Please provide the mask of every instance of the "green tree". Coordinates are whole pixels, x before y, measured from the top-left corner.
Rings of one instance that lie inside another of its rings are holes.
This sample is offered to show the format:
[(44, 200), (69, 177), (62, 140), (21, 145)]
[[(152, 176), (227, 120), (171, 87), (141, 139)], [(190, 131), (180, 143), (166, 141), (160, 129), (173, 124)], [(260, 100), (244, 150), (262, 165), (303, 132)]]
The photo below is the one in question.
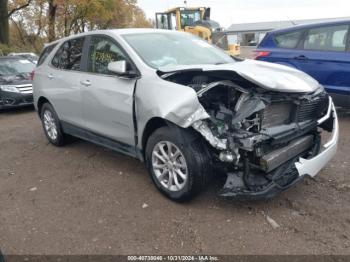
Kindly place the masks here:
[[(62, 37), (87, 31), (99, 29), (135, 27), (151, 27), (151, 23), (146, 18), (144, 13), (137, 5), (137, 0), (6, 0), (7, 4), (3, 6), (4, 0), (0, 0), (2, 7), (6, 9), (4, 12), (8, 17), (6, 21), (10, 21), (10, 32), (4, 35), (10, 34), (10, 45), (12, 49), (21, 51), (31, 51), (40, 52), (43, 43), (50, 42)], [(10, 49), (6, 48), (5, 53)]]

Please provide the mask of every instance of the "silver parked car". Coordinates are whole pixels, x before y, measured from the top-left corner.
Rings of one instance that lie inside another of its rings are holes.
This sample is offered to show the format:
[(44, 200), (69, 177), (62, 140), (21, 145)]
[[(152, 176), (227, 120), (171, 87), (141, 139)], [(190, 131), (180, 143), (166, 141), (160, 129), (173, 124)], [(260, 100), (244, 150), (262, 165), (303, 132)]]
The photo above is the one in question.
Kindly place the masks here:
[[(317, 81), (300, 71), (283, 66), (257, 61), (236, 59), (196, 37), (185, 33), (150, 29), (126, 29), (89, 32), (62, 39), (46, 46), (39, 60), (34, 77), (34, 101), (48, 139), (55, 146), (62, 146), (70, 135), (96, 143), (144, 161), (155, 185), (163, 194), (175, 201), (188, 200), (202, 190), (210, 180), (223, 174), (227, 177), (219, 195), (239, 199), (255, 199), (272, 197), (277, 193), (288, 188), (306, 176), (315, 176), (336, 153), (338, 137), (338, 120), (332, 100)], [(323, 142), (322, 132), (330, 132), (328, 140)]]

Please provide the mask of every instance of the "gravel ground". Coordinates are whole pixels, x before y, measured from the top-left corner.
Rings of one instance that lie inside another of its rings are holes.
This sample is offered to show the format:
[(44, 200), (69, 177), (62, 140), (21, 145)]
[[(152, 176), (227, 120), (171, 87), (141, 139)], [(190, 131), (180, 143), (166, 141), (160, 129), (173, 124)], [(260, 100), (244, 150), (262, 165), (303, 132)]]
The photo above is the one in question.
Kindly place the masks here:
[(77, 141), (63, 148), (57, 148), (49, 144), (44, 136), (39, 120), (33, 108), (0, 112), (0, 246), (4, 254), (187, 254), (350, 254), (350, 113), (342, 111), (340, 120), (341, 138), (337, 157), (314, 179), (305, 179), (299, 184), (270, 201), (252, 202), (237, 202), (220, 199), (215, 193), (219, 186), (215, 183), (192, 202), (184, 204), (176, 204), (163, 197), (154, 187), (143, 164), (138, 161), (84, 141)]

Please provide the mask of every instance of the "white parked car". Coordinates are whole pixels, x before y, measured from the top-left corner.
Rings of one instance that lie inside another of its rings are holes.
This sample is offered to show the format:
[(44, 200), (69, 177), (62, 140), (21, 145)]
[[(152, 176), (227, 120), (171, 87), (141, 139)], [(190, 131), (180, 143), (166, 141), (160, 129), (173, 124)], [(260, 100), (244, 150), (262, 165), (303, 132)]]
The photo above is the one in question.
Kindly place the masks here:
[[(317, 81), (300, 71), (279, 65), (249, 60), (240, 61), (194, 36), (185, 33), (150, 29), (125, 29), (90, 32), (62, 39), (46, 46), (39, 60), (34, 77), (34, 101), (48, 139), (54, 145), (61, 146), (66, 142), (67, 134), (96, 143), (137, 158), (145, 162), (154, 183), (163, 194), (175, 201), (188, 200), (202, 190), (211, 179), (216, 179), (221, 174), (227, 174), (226, 182), (219, 194), (225, 197), (252, 199), (271, 197), (277, 193), (290, 187), (305, 176), (315, 176), (335, 154), (338, 140), (338, 125), (336, 112), (332, 100)], [(321, 143), (321, 130), (332, 133), (328, 142)]]
[(32, 53), (9, 53), (8, 56), (15, 57), (23, 58), (28, 60), (35, 64), (37, 64), (38, 58), (39, 58), (36, 54)]

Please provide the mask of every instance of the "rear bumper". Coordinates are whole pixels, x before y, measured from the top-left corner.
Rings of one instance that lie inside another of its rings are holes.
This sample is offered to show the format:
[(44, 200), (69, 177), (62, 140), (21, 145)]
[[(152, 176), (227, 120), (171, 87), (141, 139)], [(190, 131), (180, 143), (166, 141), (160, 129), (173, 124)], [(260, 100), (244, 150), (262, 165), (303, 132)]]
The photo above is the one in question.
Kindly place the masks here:
[(8, 92), (0, 91), (0, 109), (9, 108), (10, 108), (33, 105), (33, 94), (29, 94), (17, 93)]
[(219, 195), (226, 198), (232, 198), (240, 200), (251, 200), (268, 199), (273, 197), (279, 193), (293, 186), (307, 176), (313, 177), (317, 175), (326, 164), (333, 158), (336, 153), (339, 136), (339, 127), (336, 110), (331, 98), (330, 99), (329, 107), (326, 115), (318, 120), (318, 125), (321, 125), (331, 118), (333, 118), (333, 128), (332, 133), (329, 139), (322, 147), (319, 153), (308, 159), (297, 157), (278, 168), (274, 176), (276, 178), (267, 185), (256, 191), (228, 189), (222, 189)]

